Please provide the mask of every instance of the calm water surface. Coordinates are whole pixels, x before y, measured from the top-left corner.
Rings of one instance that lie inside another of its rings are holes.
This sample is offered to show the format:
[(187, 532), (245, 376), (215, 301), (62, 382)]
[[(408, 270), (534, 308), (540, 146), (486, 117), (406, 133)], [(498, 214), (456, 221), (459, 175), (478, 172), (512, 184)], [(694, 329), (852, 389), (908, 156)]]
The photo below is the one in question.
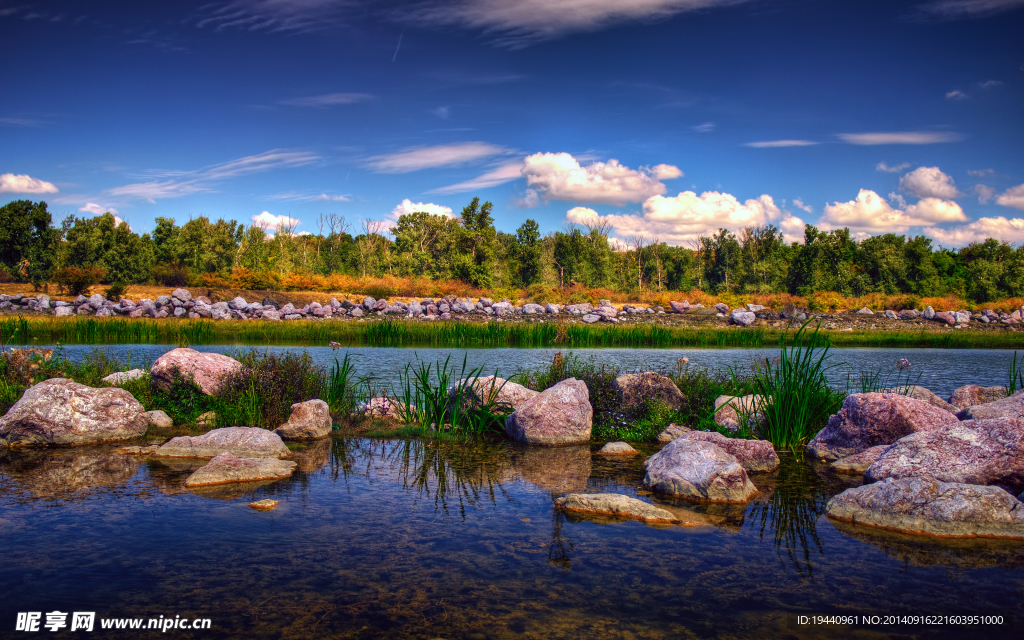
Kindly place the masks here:
[[(821, 515), (825, 499), (852, 485), (822, 467), (787, 457), (779, 472), (752, 476), (762, 495), (746, 507), (701, 507), (660, 500), (638, 490), (643, 475), (641, 460), (603, 459), (586, 447), (523, 449), (505, 443), (473, 445), (335, 438), (298, 452), (299, 470), (292, 478), (271, 484), (192, 492), (182, 489), (183, 479), (202, 462), (144, 460), (116, 454), (112, 446), (0, 453), (0, 637), (22, 637), (13, 632), (16, 611), (96, 611), (99, 617), (202, 617), (214, 620), (211, 632), (169, 631), (168, 637), (227, 638), (923, 638), (1020, 637), (1024, 616), (1024, 545), (992, 542), (942, 543), (832, 523)], [(654, 527), (635, 522), (567, 517), (552, 508), (554, 498), (567, 491), (616, 491), (656, 502), (701, 525)], [(817, 629), (797, 625), (798, 614), (995, 614), (1006, 620), (1000, 627), (901, 626)], [(281, 502), (276, 510), (262, 514), (245, 507), (250, 500), (269, 497)], [(80, 637), (133, 637), (130, 632), (98, 631)]]

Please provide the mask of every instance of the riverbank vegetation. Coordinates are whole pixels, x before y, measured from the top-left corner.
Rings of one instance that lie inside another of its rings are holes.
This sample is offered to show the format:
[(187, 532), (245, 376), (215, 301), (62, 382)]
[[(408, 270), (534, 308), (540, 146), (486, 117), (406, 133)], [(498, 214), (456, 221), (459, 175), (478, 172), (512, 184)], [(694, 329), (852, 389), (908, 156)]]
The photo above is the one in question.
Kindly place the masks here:
[(1024, 248), (990, 239), (957, 249), (934, 247), (930, 238), (886, 234), (855, 241), (846, 228), (825, 232), (807, 224), (801, 243), (787, 243), (776, 226), (748, 228), (735, 233), (722, 229), (683, 248), (637, 236), (624, 244), (613, 241), (609, 227), (598, 219), (542, 236), (536, 221), (528, 220), (512, 234), (496, 230), (490, 203), (475, 198), (454, 218), (415, 212), (400, 216), (393, 227), (369, 219), (356, 230), (342, 215), (324, 214), (302, 235), (293, 227), (244, 226), (233, 220), (194, 218), (181, 225), (171, 218), (157, 218), (153, 233), (137, 234), (109, 213), (93, 217), (69, 216), (56, 225), (45, 202), (15, 201), (0, 208), (0, 280), (26, 282), (42, 287), (49, 282), (60, 283), (64, 290), (88, 288), (88, 279), (111, 286), (148, 283), (221, 289), (345, 292), (377, 297), (464, 295), (517, 298), (521, 301), (574, 302), (603, 298), (664, 304), (670, 298), (706, 303), (712, 298), (732, 304), (792, 296), (799, 305), (826, 312), (840, 308), (918, 308), (924, 305), (954, 309), (981, 306), (1017, 308), (1024, 297)]

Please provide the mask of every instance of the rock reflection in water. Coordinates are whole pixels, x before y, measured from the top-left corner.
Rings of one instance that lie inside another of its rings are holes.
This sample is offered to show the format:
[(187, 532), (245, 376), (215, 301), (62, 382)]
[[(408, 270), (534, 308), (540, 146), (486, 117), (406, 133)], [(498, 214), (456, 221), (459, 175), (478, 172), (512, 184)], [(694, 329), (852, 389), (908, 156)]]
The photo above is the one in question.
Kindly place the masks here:
[(547, 491), (557, 494), (583, 491), (587, 488), (592, 468), (592, 453), (589, 445), (579, 445), (556, 447), (526, 446), (518, 445), (511, 449), (511, 458), (513, 467), (518, 477)]
[(324, 467), (329, 462), (332, 446), (332, 438), (324, 438), (308, 444), (298, 445), (293, 449), (288, 459), (296, 462), (298, 471), (307, 474), (315, 473)]
[(0, 473), (9, 477), (16, 490), (26, 491), (36, 499), (53, 500), (70, 499), (92, 489), (119, 485), (130, 479), (141, 466), (137, 458), (115, 453), (112, 446), (95, 447), (53, 448), (9, 450), (0, 453)]

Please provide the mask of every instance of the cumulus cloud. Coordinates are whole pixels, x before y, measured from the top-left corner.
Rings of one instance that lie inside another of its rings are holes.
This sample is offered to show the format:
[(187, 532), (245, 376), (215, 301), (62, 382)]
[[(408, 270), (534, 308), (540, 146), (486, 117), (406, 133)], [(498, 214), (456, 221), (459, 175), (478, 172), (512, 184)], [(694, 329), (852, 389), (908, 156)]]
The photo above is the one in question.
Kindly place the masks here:
[(289, 106), (323, 108), (334, 106), (354, 104), (372, 100), (374, 96), (364, 93), (330, 93), (326, 94), (294, 98), (280, 101), (280, 104)]
[(607, 162), (594, 162), (584, 167), (570, 153), (537, 153), (525, 158), (522, 174), (526, 179), (528, 187), (536, 193), (538, 199), (572, 201), (584, 203), (601, 203), (621, 206), (631, 202), (640, 202), (652, 196), (664, 194), (666, 187), (660, 180), (680, 177), (684, 174), (677, 167), (662, 164), (635, 170), (620, 164), (617, 160), (611, 159)]
[(925, 229), (924, 233), (946, 246), (961, 246), (975, 242), (981, 242), (989, 238), (993, 238), (1007, 242), (1024, 242), (1024, 219), (1016, 218), (1009, 219), (1001, 217), (983, 217), (974, 222), (949, 229), (933, 228)]
[(900, 178), (900, 188), (905, 192), (920, 198), (926, 198), (930, 197), (950, 199), (961, 195), (954, 184), (952, 177), (944, 173), (937, 167), (920, 167)]
[(90, 202), (79, 208), (79, 212), (85, 212), (97, 215), (101, 215), (108, 212), (116, 216), (118, 212), (117, 208), (103, 206), (95, 203)]
[(518, 160), (500, 166), (473, 179), (459, 183), (434, 189), (427, 192), (433, 194), (447, 194), (458, 193), (483, 189), (503, 184), (522, 177), (523, 162)]
[(36, 194), (57, 193), (58, 189), (54, 184), (22, 174), (5, 173), (0, 175), (0, 193), (19, 193)]
[(801, 199), (795, 199), (792, 201), (794, 206), (808, 213), (812, 213), (813, 209), (810, 205), (806, 205)]
[(885, 162), (881, 162), (876, 166), (876, 170), (879, 171), (891, 173), (897, 173), (911, 166), (910, 163), (905, 162), (900, 164), (891, 166)]
[(782, 211), (768, 194), (741, 202), (729, 193), (705, 192), (698, 196), (695, 192), (685, 191), (673, 197), (653, 196), (644, 201), (642, 214), (613, 214), (600, 216), (592, 208), (576, 207), (567, 211), (567, 222), (584, 223), (598, 221), (609, 225), (619, 240), (640, 234), (676, 245), (683, 245), (723, 228), (734, 230), (749, 226), (757, 226), (775, 223), (794, 240), (802, 237), (804, 224), (802, 220)]
[(598, 29), (611, 24), (661, 18), (676, 14), (720, 6), (738, 4), (747, 0), (561, 0), (555, 3), (548, 0), (456, 0), (452, 2), (435, 1), (417, 10), (403, 10), (400, 18), (417, 24), (454, 25), (483, 30), (493, 36), (495, 44), (515, 48), (525, 46), (533, 42), (559, 36), (565, 33)]
[(252, 216), (252, 226), (264, 229), (265, 232), (276, 231), (281, 232), (287, 229), (293, 229), (301, 223), (300, 220), (284, 215), (274, 215), (264, 210), (262, 213)]
[(424, 212), (433, 215), (450, 218), (455, 217), (451, 208), (446, 206), (429, 203), (414, 203), (409, 199), (405, 199), (391, 211), (390, 217), (396, 220), (402, 215), (407, 215), (416, 212)]
[(993, 187), (982, 184), (975, 184), (974, 190), (978, 197), (979, 204), (985, 204), (994, 198), (996, 191)]
[(1000, 205), (1024, 210), (1024, 183), (1007, 190), (996, 199), (996, 203)]
[(873, 132), (871, 133), (848, 133), (838, 134), (839, 139), (847, 143), (857, 145), (875, 145), (906, 144), (919, 145), (954, 142), (963, 139), (960, 134), (949, 132)]
[(966, 221), (966, 217), (957, 203), (937, 198), (924, 198), (915, 204), (906, 206), (904, 210), (894, 208), (874, 191), (861, 189), (855, 201), (837, 202), (825, 206), (823, 214), (819, 222), (823, 229), (830, 229), (847, 227), (855, 231), (875, 233), (904, 233), (912, 226), (929, 226), (942, 223)]
[(463, 164), (485, 158), (506, 154), (509, 150), (499, 146), (482, 142), (467, 142), (454, 144), (412, 148), (391, 154), (380, 155), (369, 158), (367, 164), (373, 170), (379, 173), (406, 173), (431, 168)]
[(755, 148), (775, 148), (812, 146), (819, 144), (813, 141), (797, 139), (781, 139), (783, 140), (762, 141), (747, 143), (744, 146)]
[(946, 99), (951, 100), (964, 100), (968, 98), (968, 95), (962, 91), (958, 90), (952, 90), (945, 94)]

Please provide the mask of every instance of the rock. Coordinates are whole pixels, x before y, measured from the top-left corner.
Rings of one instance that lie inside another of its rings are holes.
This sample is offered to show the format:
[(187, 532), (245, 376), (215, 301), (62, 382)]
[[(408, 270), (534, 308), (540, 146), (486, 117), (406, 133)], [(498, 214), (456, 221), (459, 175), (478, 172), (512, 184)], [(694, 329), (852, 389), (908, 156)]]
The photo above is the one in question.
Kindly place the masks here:
[(186, 436), (176, 437), (160, 447), (154, 455), (159, 457), (200, 458), (208, 459), (226, 451), (242, 458), (257, 458), (266, 457), (279, 458), (287, 456), (289, 452), (280, 437), (274, 432), (264, 429), (252, 427), (228, 427), (213, 430), (199, 436)]
[(901, 393), (915, 399), (920, 400), (947, 411), (954, 413), (958, 410), (955, 407), (938, 396), (930, 390), (924, 387), (916, 385), (912, 385), (904, 389), (887, 389), (883, 391), (886, 393)]
[(927, 306), (924, 311), (921, 315), (921, 317), (927, 320), (932, 320), (935, 316), (935, 311), (931, 306)]
[(235, 296), (227, 305), (230, 309), (237, 310), (245, 309), (248, 304), (246, 300), (239, 296)]
[(682, 314), (688, 312), (690, 307), (689, 303), (687, 301), (681, 302), (670, 301), (669, 305), (672, 312)]
[(523, 313), (529, 315), (541, 314), (545, 313), (545, 308), (541, 305), (533, 303), (529, 303), (524, 305), (523, 306)]
[(546, 313), (551, 314), (557, 315), (561, 310), (561, 305), (553, 303), (548, 303), (545, 307)]
[(98, 309), (104, 306), (105, 298), (102, 294), (94, 294), (88, 298), (88, 302), (94, 309)]
[(127, 391), (117, 388), (92, 388), (64, 378), (53, 378), (30, 387), (0, 420), (0, 446), (75, 445), (124, 440), (143, 435), (148, 427), (143, 406)]
[[(513, 411), (519, 408), (527, 401), (539, 395), (539, 393), (522, 385), (494, 376), (484, 376), (478, 378), (471, 384), (465, 379), (459, 381), (459, 385), (464, 386), (462, 409), (478, 409), (490, 402), (500, 403), (508, 405)], [(454, 401), (458, 386), (453, 386), (449, 391), (449, 402)]]
[(366, 416), (389, 419), (400, 420), (402, 415), (401, 406), (398, 402), (387, 397), (379, 396), (371, 399), (360, 409)]
[(716, 411), (714, 415), (714, 422), (732, 432), (738, 431), (740, 427), (740, 412), (747, 417), (748, 427), (751, 431), (757, 431), (758, 426), (764, 421), (763, 409), (765, 402), (762, 396), (755, 394), (739, 397), (725, 395), (717, 397), (715, 401)]
[(182, 288), (178, 288), (173, 291), (172, 292), (171, 296), (183, 302), (188, 302), (192, 300), (192, 294), (187, 290)]
[(588, 313), (581, 317), (581, 321), (588, 324), (592, 324), (597, 322), (601, 320), (601, 316), (592, 313)]
[(994, 402), (1007, 398), (1007, 388), (1002, 386), (983, 387), (976, 385), (966, 385), (958, 388), (954, 391), (950, 398), (949, 403), (958, 411), (972, 406)]
[(657, 439), (658, 443), (667, 443), (672, 441), (691, 431), (689, 428), (675, 424), (671, 424), (664, 430), (658, 434)]
[(718, 303), (714, 305), (715, 312), (724, 314), (729, 312), (729, 306), (724, 303)]
[(1024, 490), (1024, 419), (999, 419), (966, 421), (945, 426), (939, 429), (911, 434), (901, 439), (891, 446), (865, 471), (865, 480), (878, 481), (890, 478), (915, 477), (931, 477), (941, 481), (981, 485), (998, 485), (1015, 494)]
[(643, 407), (649, 401), (663, 404), (672, 409), (679, 409), (685, 402), (685, 397), (671, 379), (667, 377), (654, 372), (635, 373), (617, 376), (611, 387), (617, 393), (621, 403), (620, 408), (624, 411), (631, 411)]
[(731, 321), (735, 324), (746, 327), (754, 323), (756, 319), (756, 315), (752, 312), (741, 309), (734, 309), (731, 314)]
[(584, 303), (580, 304), (571, 304), (566, 307), (567, 312), (573, 315), (585, 315), (590, 313), (594, 310), (593, 306), (589, 303)]
[(607, 493), (597, 494), (572, 493), (555, 500), (555, 506), (563, 511), (595, 515), (602, 515), (640, 520), (645, 522), (674, 523), (679, 521), (673, 513), (637, 499), (623, 495)]
[(954, 319), (957, 324), (965, 324), (971, 322), (971, 316), (970, 312), (966, 311), (958, 311), (953, 314), (954, 315)]
[(944, 322), (948, 325), (955, 325), (956, 321), (955, 317), (952, 313), (946, 312), (936, 312), (932, 318), (937, 321)]
[(839, 459), (832, 464), (830, 468), (839, 474), (856, 475), (863, 475), (867, 470), (891, 445), (879, 445), (869, 448), (859, 453)]
[[(279, 311), (272, 309), (263, 309), (261, 316), (263, 320), (272, 321), (272, 322), (281, 321), (282, 317)], [(354, 308), (353, 311), (357, 311)], [(360, 313), (361, 316), (361, 310)]]
[(873, 311), (869, 308), (867, 307), (863, 307), (855, 313), (858, 313), (856, 314), (869, 315), (874, 315)]
[(70, 306), (63, 306), (61, 307), (57, 307), (54, 312), (54, 316), (63, 317), (70, 316), (74, 315), (74, 308)]
[(233, 358), (218, 353), (202, 353), (189, 348), (177, 348), (166, 353), (153, 364), (150, 372), (154, 382), (161, 388), (168, 389), (174, 381), (176, 371), (186, 378), (190, 377), (204, 395), (213, 395), (219, 390), (224, 378), (242, 370), (242, 364)]
[(850, 395), (846, 398), (840, 411), (829, 419), (827, 426), (820, 431), (806, 447), (810, 455), (827, 460), (835, 460), (855, 454), (874, 446), (893, 443), (903, 437), (921, 431), (933, 430), (956, 421), (956, 416), (929, 403), (900, 394), (884, 393), (862, 393)]
[(291, 413), (287, 422), (279, 427), (274, 431), (284, 440), (308, 440), (324, 438), (330, 435), (333, 425), (328, 404), (321, 400), (315, 399), (291, 405)]
[(103, 381), (113, 386), (119, 386), (129, 381), (145, 377), (147, 373), (140, 369), (134, 369), (124, 372), (116, 372), (102, 378)]
[(1003, 489), (956, 483), (948, 483), (929, 478), (903, 478), (849, 489), (829, 500), (825, 510), (827, 516), (836, 520), (912, 534), (946, 537), (967, 537), (1024, 538), (1024, 505)]
[(153, 410), (144, 413), (150, 427), (153, 427), (159, 429), (171, 429), (173, 426), (173, 420), (163, 410)]
[(149, 455), (155, 452), (159, 445), (149, 445), (147, 446), (130, 446), (120, 447), (115, 450), (115, 453), (126, 455)]
[(593, 411), (589, 399), (588, 389), (583, 382), (574, 378), (564, 380), (526, 401), (506, 419), (506, 433), (515, 440), (531, 444), (549, 445), (554, 446), (585, 443), (589, 442), (592, 428)]
[(920, 313), (914, 309), (905, 309), (900, 311), (898, 315), (899, 319), (904, 320), (915, 320), (920, 317)]
[(643, 484), (657, 492), (693, 500), (732, 503), (745, 503), (759, 491), (748, 478), (746, 472), (736, 458), (715, 444), (706, 441), (678, 438), (667, 445), (647, 461), (647, 471)]
[(747, 311), (754, 313), (758, 312), (763, 311), (766, 307), (762, 305), (752, 303), (748, 303), (746, 306)]
[(1019, 418), (1024, 417), (1024, 391), (1019, 391), (1013, 395), (991, 402), (969, 406), (960, 411), (955, 415), (961, 420), (966, 420), (1004, 418)]
[(626, 442), (609, 442), (602, 447), (597, 453), (603, 455), (635, 455), (640, 453)]
[(709, 431), (690, 431), (681, 435), (680, 439), (709, 442), (716, 445), (736, 458), (743, 468), (748, 472), (765, 472), (775, 470), (780, 464), (780, 460), (771, 442), (764, 440), (758, 440), (727, 437), (717, 432)]
[(210, 462), (193, 473), (186, 479), (184, 484), (187, 488), (242, 482), (250, 482), (283, 478), (292, 475), (297, 465), (295, 462), (268, 458), (239, 458), (226, 451), (212, 458)]
[(884, 317), (891, 320), (895, 320), (899, 318), (898, 317), (894, 310), (885, 310), (884, 315)]
[(271, 499), (262, 499), (262, 500), (251, 502), (247, 506), (257, 511), (263, 512), (272, 510), (278, 506), (279, 502)]

